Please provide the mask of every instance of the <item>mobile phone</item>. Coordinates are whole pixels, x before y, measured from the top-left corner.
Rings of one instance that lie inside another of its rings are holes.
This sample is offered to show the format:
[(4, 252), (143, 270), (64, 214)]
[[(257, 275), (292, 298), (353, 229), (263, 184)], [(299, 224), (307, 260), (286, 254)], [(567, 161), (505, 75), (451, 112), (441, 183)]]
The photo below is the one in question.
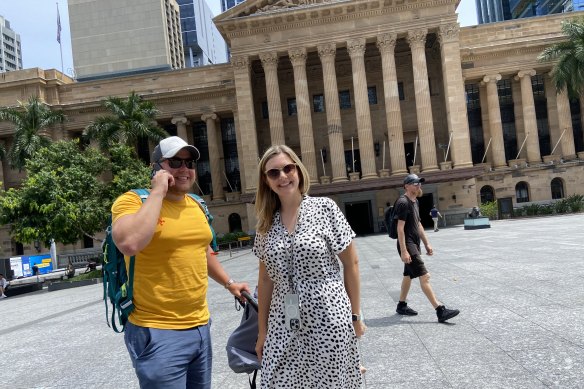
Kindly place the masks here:
[(152, 165), (152, 169), (150, 178), (153, 179), (156, 173), (156, 172), (162, 169), (162, 165), (161, 167), (160, 163), (157, 162)]
[(289, 293), (285, 295), (284, 303), (285, 317), (285, 324), (288, 329), (295, 331), (300, 330), (301, 326), (300, 313), (300, 305), (299, 298), (298, 294)]

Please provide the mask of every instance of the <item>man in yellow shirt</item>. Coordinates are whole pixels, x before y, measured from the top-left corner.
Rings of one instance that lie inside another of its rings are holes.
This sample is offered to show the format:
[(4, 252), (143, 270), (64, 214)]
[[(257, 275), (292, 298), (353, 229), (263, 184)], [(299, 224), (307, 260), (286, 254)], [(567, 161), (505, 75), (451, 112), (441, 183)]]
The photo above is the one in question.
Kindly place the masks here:
[(229, 277), (211, 251), (210, 244), (212, 235), (206, 216), (195, 201), (187, 195), (195, 181), (195, 164), (200, 155), (197, 149), (180, 138), (175, 136), (162, 140), (156, 147), (152, 156), (156, 172), (152, 177), (150, 194), (143, 204), (139, 196), (133, 192), (128, 192), (117, 198), (112, 207), (113, 226), (112, 231), (116, 245), (126, 257), (135, 256), (135, 268), (133, 290), (134, 311), (130, 314), (125, 333), (125, 342), (140, 383), (141, 388), (211, 388), (212, 355), (209, 325), (210, 316), (206, 299), (209, 276), (239, 298), (244, 290), (249, 291), (248, 284), (235, 282)]

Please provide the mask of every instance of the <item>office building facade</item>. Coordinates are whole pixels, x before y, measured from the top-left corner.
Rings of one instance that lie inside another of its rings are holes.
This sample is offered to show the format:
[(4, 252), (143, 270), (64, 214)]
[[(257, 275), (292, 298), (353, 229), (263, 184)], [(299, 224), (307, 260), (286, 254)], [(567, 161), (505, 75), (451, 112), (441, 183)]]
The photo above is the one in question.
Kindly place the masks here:
[(18, 70), (23, 68), (22, 59), (21, 42), (20, 35), (11, 29), (10, 22), (0, 15), (0, 72), (5, 72)]
[[(106, 96), (126, 96), (133, 90), (159, 108), (158, 125), (198, 147), (202, 154), (197, 167), (198, 184), (193, 190), (204, 196), (214, 216), (216, 232), (253, 231), (256, 223), (253, 201), (257, 187), (259, 158), (270, 145), (285, 143), (300, 155), (310, 175), (311, 195), (334, 198), (357, 234), (377, 233), (382, 229), (385, 203), (394, 201), (403, 191), (403, 178), (410, 172), (419, 172), (426, 180), (420, 206), (421, 223), (433, 226), (428, 210), (436, 203), (448, 225), (460, 224), (471, 208), (491, 199), (499, 202), (502, 217), (509, 217), (515, 208), (565, 198), (573, 194), (584, 194), (584, 141), (581, 102), (556, 91), (549, 76), (553, 64), (537, 62), (537, 55), (551, 44), (565, 40), (560, 28), (564, 14), (459, 28), (455, 11), (458, 0), (423, 3), (406, 0), (404, 4), (375, 0), (338, 1), (328, 0), (247, 1), (215, 17), (215, 22), (233, 51), (232, 63), (156, 73), (156, 77), (143, 74), (78, 83), (37, 68), (9, 73), (0, 83), (0, 105), (14, 104), (16, 97), (36, 92), (53, 108), (62, 109), (70, 119), (50, 133), (54, 140), (75, 138), (102, 112), (95, 108)], [(7, 188), (17, 186), (22, 177), (3, 162), (0, 179)], [(0, 123), (0, 138), (9, 144), (13, 131), (8, 123)], [(0, 241), (11, 241), (5, 230)], [(1, 245), (6, 257), (11, 245)], [(154, 144), (141, 146), (151, 153)]]
[(479, 24), (489, 23), (522, 18), (538, 16), (542, 16), (559, 13), (584, 10), (584, 2), (581, 0), (517, 0), (475, 0), (477, 11), (477, 19)]
[(183, 47), (186, 67), (193, 67), (202, 66), (227, 62), (227, 48), (224, 40), (212, 20), (213, 16), (205, 0), (176, 0), (179, 5)]
[(107, 77), (162, 70), (179, 69), (185, 66), (183, 54), (180, 27), (179, 9), (176, 0), (69, 0), (68, 5), (73, 57), (76, 78), (80, 81)]
[(234, 7), (239, 4), (243, 3), (246, 0), (220, 0), (221, 2), (221, 12), (225, 12), (225, 11)]

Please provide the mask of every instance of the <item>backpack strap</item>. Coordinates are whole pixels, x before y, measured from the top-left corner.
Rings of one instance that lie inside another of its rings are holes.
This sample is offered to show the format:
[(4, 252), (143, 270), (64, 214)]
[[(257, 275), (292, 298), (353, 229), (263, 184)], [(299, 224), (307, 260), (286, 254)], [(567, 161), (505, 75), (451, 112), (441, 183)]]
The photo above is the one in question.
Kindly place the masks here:
[(212, 233), (212, 237), (211, 248), (216, 252), (219, 250), (216, 237), (216, 234), (211, 224), (214, 219), (210, 213), (206, 204), (205, 200), (199, 196), (193, 193), (188, 193), (188, 196), (192, 198), (199, 206), (205, 215), (208, 221), (208, 223)]

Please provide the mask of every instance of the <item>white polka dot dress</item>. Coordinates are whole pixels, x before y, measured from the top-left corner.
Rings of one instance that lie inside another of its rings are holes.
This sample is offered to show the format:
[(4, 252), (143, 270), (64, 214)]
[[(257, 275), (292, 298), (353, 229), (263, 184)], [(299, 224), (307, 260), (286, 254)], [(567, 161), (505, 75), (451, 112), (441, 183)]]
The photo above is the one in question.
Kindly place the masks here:
[[(346, 249), (355, 235), (338, 206), (331, 199), (305, 196), (302, 202), (296, 229), (293, 234), (289, 234), (281, 222), (279, 211), (275, 214), (272, 228), (265, 234), (257, 234), (254, 246), (254, 254), (264, 262), (269, 276), (274, 284), (268, 322), (268, 331), (263, 352), (260, 388), (337, 388), (348, 389), (361, 387), (362, 379), (359, 369), (360, 362), (357, 346), (357, 340), (352, 323), (350, 302), (342, 280), (340, 264), (336, 255)], [(284, 295), (292, 292), (288, 278), (293, 244), (294, 281), (299, 295), (302, 328), (298, 331), (288, 330), (285, 325), (284, 307)]]

